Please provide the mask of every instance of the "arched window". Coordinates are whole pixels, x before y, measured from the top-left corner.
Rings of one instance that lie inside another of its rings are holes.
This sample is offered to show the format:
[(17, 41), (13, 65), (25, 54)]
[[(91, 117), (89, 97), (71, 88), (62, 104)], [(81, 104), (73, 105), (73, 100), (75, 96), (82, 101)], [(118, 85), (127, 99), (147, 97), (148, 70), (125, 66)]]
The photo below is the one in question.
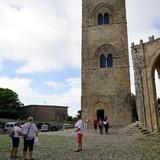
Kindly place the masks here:
[(103, 15), (100, 13), (98, 16), (98, 25), (102, 25), (103, 23)]
[(107, 58), (107, 67), (112, 67), (113, 65), (113, 61), (112, 54), (109, 54)]
[(109, 17), (108, 13), (105, 13), (104, 16), (104, 24), (109, 24)]
[(106, 66), (106, 57), (102, 54), (100, 57), (100, 68), (105, 68)]

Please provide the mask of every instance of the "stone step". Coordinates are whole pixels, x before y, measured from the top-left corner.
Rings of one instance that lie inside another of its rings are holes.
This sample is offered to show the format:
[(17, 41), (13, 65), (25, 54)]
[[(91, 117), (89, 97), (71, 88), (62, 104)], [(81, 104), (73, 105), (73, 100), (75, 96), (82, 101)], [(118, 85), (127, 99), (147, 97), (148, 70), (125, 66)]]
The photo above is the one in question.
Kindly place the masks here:
[(121, 134), (134, 135), (143, 135), (143, 132), (141, 132), (141, 129), (138, 124), (134, 123), (132, 123), (128, 125), (120, 129), (119, 129), (118, 133)]

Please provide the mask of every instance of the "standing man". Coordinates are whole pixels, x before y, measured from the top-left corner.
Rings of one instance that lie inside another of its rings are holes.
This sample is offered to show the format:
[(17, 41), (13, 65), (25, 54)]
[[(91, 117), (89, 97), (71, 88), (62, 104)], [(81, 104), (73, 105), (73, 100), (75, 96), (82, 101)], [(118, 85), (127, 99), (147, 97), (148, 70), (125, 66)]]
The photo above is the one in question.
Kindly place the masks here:
[(22, 129), (22, 133), (27, 136), (26, 137), (24, 140), (24, 144), (23, 153), (24, 160), (27, 160), (26, 155), (28, 147), (29, 149), (29, 156), (30, 160), (35, 160), (32, 158), (33, 152), (33, 148), (35, 136), (37, 137), (38, 135), (38, 130), (36, 126), (33, 122), (33, 117), (29, 117), (28, 120), (28, 122), (23, 125)]
[(77, 121), (75, 125), (75, 132), (77, 133), (77, 137), (78, 145), (77, 150), (75, 152), (83, 151), (82, 150), (82, 140), (84, 132), (84, 124), (81, 118), (81, 115), (77, 115)]

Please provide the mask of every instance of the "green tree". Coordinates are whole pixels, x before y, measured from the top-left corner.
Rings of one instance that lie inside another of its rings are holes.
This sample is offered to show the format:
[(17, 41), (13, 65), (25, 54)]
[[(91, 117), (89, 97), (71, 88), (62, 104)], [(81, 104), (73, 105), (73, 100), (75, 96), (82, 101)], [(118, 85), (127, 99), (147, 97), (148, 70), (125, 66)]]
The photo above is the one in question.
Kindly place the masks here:
[(131, 94), (131, 99), (132, 113), (132, 117), (133, 121), (139, 120), (138, 119), (138, 117), (136, 103), (136, 96), (133, 94)]
[(6, 89), (2, 88), (0, 88), (0, 117), (3, 118), (12, 118), (16, 117), (17, 113), (17, 108), (18, 108), (24, 105), (19, 101), (18, 94), (11, 90), (7, 88)]
[(72, 116), (68, 116), (67, 119), (67, 121), (73, 121), (73, 117)]
[(7, 88), (8, 89), (0, 88), (0, 108), (3, 109), (12, 108), (16, 108), (21, 107), (22, 103), (19, 101), (17, 93), (16, 93), (13, 91)]

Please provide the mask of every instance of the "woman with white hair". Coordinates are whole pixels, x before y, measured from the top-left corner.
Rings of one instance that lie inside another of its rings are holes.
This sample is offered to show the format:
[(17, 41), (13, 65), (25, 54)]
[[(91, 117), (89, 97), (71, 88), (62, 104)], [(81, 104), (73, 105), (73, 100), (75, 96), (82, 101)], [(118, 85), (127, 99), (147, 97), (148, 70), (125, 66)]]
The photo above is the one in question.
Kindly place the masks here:
[(25, 135), (24, 138), (24, 143), (23, 154), (24, 160), (27, 160), (26, 156), (28, 148), (29, 148), (29, 156), (30, 160), (35, 160), (32, 158), (33, 154), (33, 148), (35, 136), (38, 136), (38, 130), (36, 126), (33, 122), (33, 117), (29, 117), (28, 120), (28, 122), (23, 125), (22, 130), (21, 130), (24, 135)]

